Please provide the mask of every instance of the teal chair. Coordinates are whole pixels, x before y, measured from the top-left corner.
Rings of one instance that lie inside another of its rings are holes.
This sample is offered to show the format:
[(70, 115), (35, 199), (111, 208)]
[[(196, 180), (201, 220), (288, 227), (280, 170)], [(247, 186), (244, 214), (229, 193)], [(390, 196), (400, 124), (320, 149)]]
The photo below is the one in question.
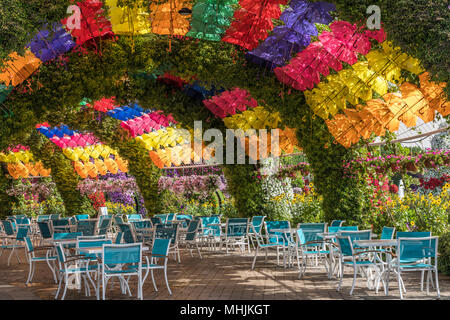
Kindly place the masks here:
[[(359, 274), (359, 271), (366, 276), (369, 285), (372, 281), (374, 284), (369, 286), (369, 290), (373, 287), (378, 288), (379, 282), (381, 278), (382, 268), (383, 270), (382, 264), (367, 258), (369, 257), (366, 251), (362, 251), (356, 252), (353, 247), (352, 241), (350, 236), (337, 235), (336, 238), (339, 251), (339, 281), (337, 291), (340, 291), (342, 284), (345, 267), (353, 267), (353, 280), (350, 295), (352, 295), (355, 287), (357, 274)], [(369, 267), (375, 271), (375, 275), (371, 275), (368, 270)]]
[(255, 247), (256, 243), (256, 237), (255, 233), (257, 233), (261, 234), (263, 228), (265, 216), (253, 216), (251, 220), (251, 226), (249, 229), (249, 239), (252, 246)]
[(397, 245), (396, 256), (393, 260), (391, 266), (396, 271), (398, 284), (400, 289), (400, 298), (403, 299), (403, 290), (406, 294), (406, 290), (401, 275), (403, 272), (421, 271), (421, 291), (423, 291), (423, 283), (424, 273), (427, 272), (427, 296), (429, 293), (429, 282), (432, 281), (432, 274), (434, 271), (435, 277), (435, 286), (437, 293), (437, 297), (440, 298), (440, 292), (438, 278), (438, 237), (434, 236), (417, 237), (417, 234), (411, 237), (401, 237), (402, 233), (400, 231), (397, 235)]
[(330, 255), (330, 250), (324, 246), (324, 241), (320, 238), (308, 240), (303, 229), (299, 228), (296, 232), (296, 242), (295, 246), (290, 247), (297, 260), (297, 262), (299, 273), (299, 279), (305, 274), (308, 265), (312, 265), (311, 260), (315, 260), (323, 264), (327, 273), (329, 278), (331, 278), (332, 264), (328, 258), (329, 253)]
[(168, 256), (170, 244), (170, 239), (165, 239), (155, 238), (153, 242), (152, 250), (150, 255), (145, 255), (145, 259), (146, 263), (142, 265), (142, 269), (146, 271), (142, 281), (144, 283), (150, 271), (153, 284), (155, 291), (158, 291), (155, 281), (153, 273), (154, 270), (163, 270), (165, 279), (166, 286), (170, 295), (172, 295), (172, 293), (168, 283), (167, 270)]
[[(265, 235), (267, 240), (267, 244), (272, 244), (277, 246), (277, 264), (279, 265), (280, 248), (282, 251), (284, 266), (286, 263), (286, 250), (289, 254), (289, 245), (294, 242), (292, 238), (284, 233), (272, 230), (277, 229), (291, 229), (290, 222), (286, 220), (280, 221), (264, 221), (265, 231)], [(267, 249), (266, 252), (267, 255)]]
[[(90, 297), (90, 289), (88, 281), (89, 280), (93, 287), (95, 292), (97, 292), (97, 288), (95, 284), (90, 275), (92, 273), (97, 273), (98, 267), (97, 265), (89, 265), (90, 258), (86, 256), (79, 255), (71, 256), (66, 257), (65, 251), (62, 244), (58, 243), (55, 247), (56, 247), (57, 256), (57, 260), (59, 265), (58, 272), (59, 283), (57, 291), (55, 295), (55, 299), (57, 299), (61, 290), (63, 281), (64, 283), (64, 290), (61, 297), (61, 300), (64, 300), (67, 290), (69, 280), (69, 276), (75, 274), (79, 274), (81, 278), (84, 282), (85, 294)], [(69, 262), (73, 263), (77, 261), (79, 266), (75, 267), (69, 265)]]
[[(57, 257), (52, 254), (53, 250), (54, 250), (54, 246), (42, 246), (34, 247), (29, 237), (27, 236), (25, 237), (26, 253), (28, 258), (29, 268), (29, 272), (28, 277), (26, 282), (27, 286), (32, 280), (34, 275), (36, 263), (41, 262), (46, 262), (52, 273), (56, 284), (58, 283), (55, 271), (56, 267), (55, 263), (57, 258)], [(36, 251), (45, 251), (47, 255), (43, 256), (36, 256)], [(53, 266), (54, 267), (49, 263), (52, 262)]]
[(202, 258), (201, 253), (199, 248), (197, 239), (201, 221), (199, 220), (191, 220), (189, 224), (187, 230), (185, 234), (185, 239), (184, 237), (183, 242), (190, 251), (191, 257), (193, 256), (192, 253), (192, 247), (195, 247), (200, 257), (201, 260)]
[[(142, 267), (142, 243), (134, 243), (130, 244), (104, 244), (103, 246), (101, 267), (100, 268), (102, 284), (102, 297), (104, 301), (108, 279), (119, 276), (121, 285), (126, 286), (125, 290), (130, 291), (128, 281), (131, 276), (137, 276), (137, 298), (143, 300), (142, 284), (143, 286)], [(120, 265), (121, 266), (120, 270), (116, 267)]]
[(228, 253), (228, 247), (231, 246), (236, 246), (236, 245), (240, 247), (242, 252), (245, 252), (245, 245), (250, 253), (250, 246), (248, 234), (249, 226), (249, 218), (228, 218), (226, 222), (225, 233), (221, 239), (220, 248), (225, 243), (227, 255)]

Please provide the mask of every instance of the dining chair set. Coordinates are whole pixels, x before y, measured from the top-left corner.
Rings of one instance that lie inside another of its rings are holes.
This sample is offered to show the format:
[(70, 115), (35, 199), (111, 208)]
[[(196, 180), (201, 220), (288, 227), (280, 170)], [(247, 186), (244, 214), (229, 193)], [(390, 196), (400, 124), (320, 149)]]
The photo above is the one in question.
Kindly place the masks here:
[[(382, 284), (385, 294), (389, 295), (389, 279), (392, 274), (397, 280), (401, 299), (406, 291), (402, 275), (406, 272), (421, 271), (421, 290), (423, 291), (426, 274), (427, 295), (431, 283), (440, 297), (437, 266), (437, 256), (438, 237), (432, 236), (430, 232), (398, 232), (392, 227), (384, 227), (378, 240), (371, 230), (359, 230), (357, 226), (344, 226), (344, 220), (335, 220), (329, 223), (300, 223), (293, 229), (289, 221), (267, 221), (265, 216), (255, 216), (251, 218), (228, 218), (223, 224), (219, 215), (203, 217), (180, 214), (164, 214), (145, 219), (139, 215), (121, 216), (101, 216), (97, 219), (92, 219), (87, 215), (79, 215), (68, 218), (56, 216), (39, 217), (34, 222), (25, 217), (14, 217), (2, 221), (2, 252), (9, 249), (8, 266), (14, 253), (19, 263), (18, 248), (25, 248), (27, 260), (30, 266), (26, 284), (32, 283), (37, 262), (46, 262), (58, 287), (55, 298), (61, 293), (62, 300), (75, 277), (80, 290), (83, 282), (86, 295), (90, 296), (90, 286), (94, 288), (97, 299), (100, 299), (100, 287), (103, 300), (109, 280), (118, 278), (122, 293), (130, 295), (129, 278), (136, 276), (138, 285), (137, 298), (143, 299), (142, 286), (150, 272), (155, 291), (158, 291), (152, 271), (159, 269), (163, 270), (167, 289), (171, 293), (167, 277), (167, 265), (170, 254), (177, 263), (181, 263), (180, 247), (185, 247), (193, 258), (194, 250), (202, 260), (202, 249), (225, 251), (227, 255), (239, 247), (241, 253), (255, 251), (251, 268), (254, 269), (259, 255), (264, 252), (266, 262), (270, 251), (275, 251), (278, 266), (282, 257), (284, 269), (297, 266), (299, 279), (303, 277), (309, 268), (319, 268), (322, 264), (329, 279), (338, 279), (337, 290), (341, 290), (345, 268), (353, 269), (353, 280), (349, 295), (353, 294), (358, 274), (366, 279), (368, 288), (377, 292)], [(37, 255), (38, 251), (46, 254)]]
[(384, 226), (379, 239), (369, 230), (358, 230), (358, 226), (343, 226), (343, 221), (333, 221), (329, 227), (324, 223), (299, 223), (296, 228), (291, 228), (289, 221), (264, 221), (265, 235), (260, 234), (256, 237), (257, 246), (252, 266), (254, 270), (259, 252), (264, 251), (267, 259), (268, 250), (276, 251), (277, 265), (281, 264), (278, 257), (283, 256), (283, 267), (293, 267), (296, 261), (300, 279), (306, 272), (307, 268), (316, 267), (321, 263), (324, 267), (329, 279), (336, 277), (338, 281), (337, 291), (341, 290), (345, 268), (353, 268), (353, 280), (349, 295), (353, 294), (358, 274), (365, 277), (369, 289), (378, 291), (381, 283), (383, 284), (385, 295), (389, 295), (389, 276), (393, 273), (397, 280), (401, 299), (403, 299), (406, 290), (402, 276), (405, 272), (416, 271), (421, 271), (421, 291), (423, 291), (425, 275), (426, 279), (427, 295), (430, 283), (436, 290), (438, 298), (440, 297), (437, 263), (438, 259), (438, 237), (432, 236), (430, 232), (397, 232), (395, 237), (395, 227)]

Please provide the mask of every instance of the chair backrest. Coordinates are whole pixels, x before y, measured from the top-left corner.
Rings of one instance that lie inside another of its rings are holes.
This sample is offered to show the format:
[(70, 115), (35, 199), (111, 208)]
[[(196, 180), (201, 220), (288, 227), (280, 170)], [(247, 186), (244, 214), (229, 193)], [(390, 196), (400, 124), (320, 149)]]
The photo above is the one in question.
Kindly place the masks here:
[(51, 214), (49, 218), (51, 219), (49, 220), (58, 220), (60, 218), (60, 214)]
[(28, 216), (24, 214), (17, 214), (19, 215), (14, 215), (14, 218), (17, 219), (25, 218)]
[(186, 235), (185, 239), (188, 241), (194, 241), (196, 238), (198, 230), (200, 226), (200, 220), (192, 220), (189, 224), (186, 234)]
[(131, 215), (127, 215), (127, 221), (129, 222), (134, 221), (138, 221), (142, 220), (142, 216), (139, 214), (129, 214)]
[(37, 222), (46, 221), (44, 220), (49, 220), (50, 218), (50, 216), (48, 215), (39, 215), (37, 218)]
[(91, 236), (95, 235), (97, 223), (99, 221), (95, 219), (85, 219), (83, 220), (78, 220), (77, 222), (76, 231), (79, 232), (83, 232), (81, 233), (85, 236)]
[(69, 225), (69, 218), (61, 218), (57, 220), (52, 220), (53, 226), (64, 226)]
[(156, 217), (160, 219), (162, 223), (166, 223), (168, 214), (157, 214), (152, 217)]
[(69, 233), (54, 233), (53, 238), (54, 240), (71, 239), (76, 239), (80, 236), (82, 236), (82, 233), (80, 232), (73, 232)]
[(396, 235), (397, 239), (400, 238), (416, 238), (429, 237), (431, 236), (431, 232), (425, 231), (427, 232), (402, 232), (398, 231)]
[(30, 236), (26, 236), (24, 239), (27, 251), (28, 251), (27, 254), (33, 254), (34, 248), (34, 247), (30, 238), (28, 237)]
[(336, 238), (337, 243), (339, 248), (340, 254), (344, 256), (353, 256), (353, 248), (352, 241), (349, 236), (347, 236), (337, 235)]
[(24, 238), (27, 236), (30, 229), (29, 227), (19, 227), (16, 236), (16, 240), (24, 241)]
[(53, 235), (52, 228), (51, 220), (45, 220), (47, 221), (43, 221), (37, 222), (38, 226), (41, 236), (43, 239), (47, 239), (52, 238)]
[(250, 231), (253, 232), (259, 233), (261, 232), (264, 221), (264, 220), (266, 216), (253, 216), (251, 222), (251, 223), (253, 227), (254, 228)]
[(113, 219), (113, 215), (100, 215), (99, 218), (99, 225), (101, 224), (104, 219), (111, 219), (111, 220)]
[(331, 233), (336, 233), (342, 231), (358, 231), (358, 226), (343, 226), (337, 227), (332, 226), (328, 227), (328, 232)]
[(123, 224), (124, 222), (122, 215), (115, 215), (114, 217), (114, 221), (116, 225)]
[(371, 238), (371, 236), (372, 230), (360, 230), (358, 231), (341, 231), (340, 230), (339, 235), (345, 237), (349, 237), (353, 246), (354, 241), (357, 240), (370, 240)]
[(167, 215), (166, 222), (171, 221), (172, 221), (176, 220), (176, 215), (178, 214), (174, 213), (168, 213)]
[(319, 241), (323, 239), (319, 234), (324, 233), (326, 229), (326, 223), (299, 223), (298, 226), (303, 232), (306, 242), (315, 241)]
[(75, 215), (75, 217), (77, 221), (89, 219), (89, 215), (87, 214), (77, 214), (79, 215)]
[(136, 230), (148, 228), (151, 228), (152, 226), (152, 224), (150, 220), (146, 219), (145, 220), (137, 221), (132, 221), (130, 222), (131, 224), (134, 228)]
[(183, 228), (187, 228), (189, 224), (189, 222), (193, 220), (193, 216), (191, 215), (181, 214), (177, 214), (175, 218), (178, 221), (182, 221), (182, 226)]
[(267, 238), (269, 243), (280, 243), (281, 239), (285, 245), (287, 241), (287, 240), (284, 233), (272, 231), (274, 229), (289, 229), (290, 227), (290, 222), (286, 220), (282, 221), (266, 221), (264, 222)]
[(385, 240), (389, 240), (394, 238), (395, 231), (395, 227), (393, 227), (383, 226), (383, 228), (381, 234), (380, 239)]
[(60, 265), (60, 269), (65, 269), (65, 263), (66, 259), (64, 251), (63, 246), (61, 243), (57, 243), (55, 247), (56, 247), (57, 257), (58, 260)]
[[(202, 229), (204, 235), (209, 235), (220, 236), (222, 230), (220, 224), (220, 216), (211, 216), (207, 217), (200, 217)], [(215, 224), (216, 225), (211, 225), (211, 224)]]
[(114, 243), (116, 244), (120, 244), (122, 241), (123, 233), (121, 232), (117, 232), (117, 233)]
[(101, 247), (105, 244), (110, 244), (113, 242), (109, 239), (98, 239), (84, 240), (80, 240), (78, 237), (77, 240), (77, 249), (80, 248), (86, 248)]
[(102, 264), (105, 265), (130, 264), (138, 264), (140, 270), (142, 261), (142, 243), (134, 243), (130, 244), (103, 244), (103, 255)]
[(156, 226), (153, 236), (153, 239), (159, 238), (162, 239), (170, 239), (172, 245), (176, 244), (178, 240), (178, 224), (173, 224), (163, 225), (161, 224)]
[(108, 218), (103, 218), (99, 223), (98, 229), (97, 232), (98, 235), (106, 235), (111, 225), (112, 219), (107, 217)]
[(413, 237), (405, 238), (397, 237), (397, 253), (400, 263), (409, 263), (418, 261), (423, 259), (430, 258), (435, 258), (435, 264), (437, 264), (438, 240), (438, 236), (431, 236), (427, 237)]
[(14, 228), (11, 220), (2, 220), (3, 229), (5, 233), (7, 236), (11, 236), (14, 235)]
[(151, 253), (155, 255), (159, 255), (168, 256), (169, 249), (170, 243), (171, 242), (170, 239), (155, 238), (153, 242), (152, 252)]
[(136, 238), (130, 224), (127, 224), (123, 223), (125, 224), (120, 224), (118, 225), (122, 234), (122, 238), (124, 241), (126, 243), (131, 244), (129, 243), (134, 243), (136, 242)]
[(310, 231), (313, 232), (322, 233), (326, 232), (326, 229), (327, 223), (299, 223), (297, 227), (303, 229), (304, 232)]
[(150, 220), (153, 226), (155, 226), (157, 224), (163, 224), (163, 222), (161, 218), (155, 215), (156, 216), (150, 217)]
[(344, 221), (345, 223), (345, 220), (333, 220), (330, 225), (332, 227), (341, 227)]
[(18, 225), (29, 225), (31, 224), (31, 220), (25, 216), (23, 217), (16, 217), (15, 222)]
[(244, 237), (248, 235), (249, 222), (249, 218), (228, 218), (226, 222), (226, 236), (227, 238), (232, 237)]

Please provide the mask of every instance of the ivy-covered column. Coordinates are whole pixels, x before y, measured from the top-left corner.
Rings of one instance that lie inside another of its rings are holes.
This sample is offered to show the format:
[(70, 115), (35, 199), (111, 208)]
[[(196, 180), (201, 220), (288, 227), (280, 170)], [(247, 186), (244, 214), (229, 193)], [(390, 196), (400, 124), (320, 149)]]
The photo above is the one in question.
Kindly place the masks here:
[(11, 180), (7, 178), (7, 175), (2, 172), (2, 168), (0, 166), (0, 219), (4, 219), (7, 216), (11, 215), (12, 204), (16, 201), (14, 197), (10, 197), (6, 192), (11, 186)]
[(79, 177), (75, 171), (70, 160), (66, 158), (64, 154), (55, 147), (52, 142), (44, 140), (37, 131), (32, 133), (28, 143), (33, 154), (36, 160), (41, 160), (45, 167), (51, 169), (52, 178), (63, 200), (68, 215), (83, 214), (95, 215), (95, 211), (92, 206), (89, 200), (86, 196), (81, 195), (77, 187), (79, 181)]
[(251, 217), (255, 215), (261, 215), (263, 208), (263, 200), (262, 187), (260, 182), (255, 175), (256, 170), (254, 165), (246, 164), (223, 165), (223, 171), (227, 181), (228, 192), (235, 198), (235, 206), (238, 212), (241, 217)]

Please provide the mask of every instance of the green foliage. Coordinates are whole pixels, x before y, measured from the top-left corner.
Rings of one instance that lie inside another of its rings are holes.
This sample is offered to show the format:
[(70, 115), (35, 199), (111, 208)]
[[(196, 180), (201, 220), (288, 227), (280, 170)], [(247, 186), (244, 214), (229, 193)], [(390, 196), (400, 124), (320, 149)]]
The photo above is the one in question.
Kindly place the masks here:
[(261, 185), (255, 176), (256, 171), (254, 165), (230, 165), (223, 167), (224, 174), (227, 180), (228, 186), (228, 191), (235, 199), (235, 206), (238, 212), (241, 217), (250, 217), (254, 215), (260, 215), (264, 200)]
[(438, 267), (439, 271), (446, 274), (446, 275), (450, 275), (450, 232), (447, 232), (439, 237), (438, 251), (440, 255), (438, 259)]
[(13, 205), (17, 200), (13, 197), (9, 196), (6, 192), (11, 186), (11, 180), (7, 178), (7, 176), (2, 172), (0, 172), (0, 219), (4, 219), (7, 216), (11, 215), (11, 209)]

